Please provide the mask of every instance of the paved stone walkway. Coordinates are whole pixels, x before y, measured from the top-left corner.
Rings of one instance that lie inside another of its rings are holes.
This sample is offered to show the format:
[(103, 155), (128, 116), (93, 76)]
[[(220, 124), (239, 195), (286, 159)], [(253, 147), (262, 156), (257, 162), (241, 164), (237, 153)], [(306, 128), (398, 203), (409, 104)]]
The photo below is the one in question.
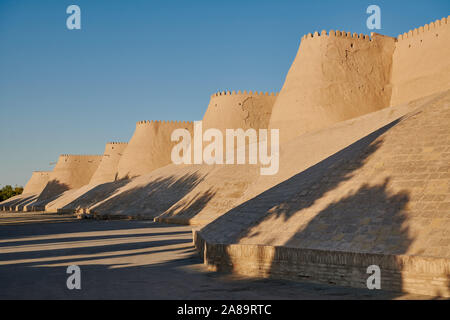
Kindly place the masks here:
[[(421, 296), (405, 295), (312, 284), (264, 279), (245, 279), (226, 274), (208, 272), (193, 248), (191, 237), (191, 229), (187, 226), (165, 225), (147, 221), (107, 221), (77, 220), (71, 215), (54, 215), (38, 213), (0, 213), (0, 299), (395, 299), (429, 298)], [(68, 290), (66, 286), (67, 274), (67, 265), (78, 265), (81, 269), (81, 290)]]

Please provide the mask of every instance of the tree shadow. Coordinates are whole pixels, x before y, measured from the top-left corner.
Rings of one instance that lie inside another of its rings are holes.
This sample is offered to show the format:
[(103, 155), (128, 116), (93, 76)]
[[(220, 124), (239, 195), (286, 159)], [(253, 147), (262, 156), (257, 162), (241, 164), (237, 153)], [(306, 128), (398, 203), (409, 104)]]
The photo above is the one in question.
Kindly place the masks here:
[[(286, 242), (285, 246), (301, 246), (305, 248), (329, 250), (379, 253), (388, 252), (392, 254), (403, 254), (408, 248), (412, 240), (409, 235), (409, 228), (403, 225), (407, 218), (404, 211), (409, 199), (408, 192), (401, 192), (391, 195), (387, 188), (390, 179), (386, 178), (382, 184), (371, 186), (365, 183), (354, 193), (330, 204), (318, 213), (304, 227), (300, 229)], [(384, 240), (390, 243), (384, 246)]]
[(55, 197), (59, 195), (68, 190), (69, 190), (69, 187), (66, 183), (62, 183), (58, 180), (57, 179), (49, 181), (41, 193), (38, 198), (38, 201), (44, 201)]
[[(248, 236), (252, 236), (251, 231), (252, 227), (258, 225), (265, 220), (273, 217), (282, 219), (286, 222), (294, 213), (313, 206), (315, 202), (334, 189), (340, 184), (352, 178), (352, 172), (363, 166), (365, 160), (381, 146), (382, 141), (376, 139), (399, 122), (394, 121), (316, 164), (234, 208), (203, 228), (201, 232), (209, 237), (214, 235), (212, 239), (221, 243), (238, 243), (241, 238)], [(227, 234), (226, 238), (221, 238), (221, 234)], [(327, 183), (322, 183), (325, 178)]]

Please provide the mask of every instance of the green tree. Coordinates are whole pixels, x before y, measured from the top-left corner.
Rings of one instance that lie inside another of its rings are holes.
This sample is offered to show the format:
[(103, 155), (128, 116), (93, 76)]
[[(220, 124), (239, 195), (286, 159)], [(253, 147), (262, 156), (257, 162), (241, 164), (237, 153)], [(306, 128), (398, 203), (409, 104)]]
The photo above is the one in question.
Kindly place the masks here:
[(0, 189), (0, 201), (3, 201), (8, 199), (14, 196), (21, 194), (23, 191), (23, 187), (15, 186), (14, 189), (11, 185), (7, 185)]

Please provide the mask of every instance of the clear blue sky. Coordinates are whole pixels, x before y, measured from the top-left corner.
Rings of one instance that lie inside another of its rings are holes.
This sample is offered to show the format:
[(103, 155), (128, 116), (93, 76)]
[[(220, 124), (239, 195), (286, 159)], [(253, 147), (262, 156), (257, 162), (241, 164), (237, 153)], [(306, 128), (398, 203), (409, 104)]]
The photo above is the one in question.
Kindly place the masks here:
[[(101, 154), (107, 141), (128, 141), (132, 136), (136, 121), (149, 119), (172, 120), (200, 120), (207, 106), (210, 95), (218, 90), (238, 90), (279, 91), (296, 52), (302, 35), (309, 32), (334, 29), (368, 34), (366, 8), (371, 4), (380, 5), (382, 12), (382, 34), (394, 36), (450, 14), (450, 0), (328, 1), (282, 1), (278, 0), (236, 1), (166, 1), (39, 0), (0, 0), (0, 185), (11, 184), (24, 185), (33, 170), (50, 170), (60, 153)], [(68, 30), (66, 26), (66, 9), (72, 3), (81, 7), (82, 30)]]

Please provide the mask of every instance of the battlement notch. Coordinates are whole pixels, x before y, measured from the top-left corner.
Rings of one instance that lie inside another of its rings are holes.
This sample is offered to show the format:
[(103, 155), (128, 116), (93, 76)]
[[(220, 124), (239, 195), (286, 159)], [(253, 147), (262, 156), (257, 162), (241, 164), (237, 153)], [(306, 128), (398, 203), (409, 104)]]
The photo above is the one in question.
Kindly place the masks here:
[(443, 18), (429, 23), (404, 33), (397, 36), (397, 40), (400, 41), (413, 38), (413, 37), (432, 31), (434, 31), (439, 28), (448, 26), (450, 20), (450, 16), (446, 17), (448, 18)]
[(237, 93), (234, 89), (233, 91), (220, 92), (220, 91), (216, 93), (211, 95), (212, 99), (217, 97), (228, 96), (240, 96), (244, 95), (245, 96), (249, 96), (264, 97), (277, 96), (278, 94), (277, 92), (273, 92), (251, 91), (244, 90), (243, 92), (240, 90), (237, 91)]

